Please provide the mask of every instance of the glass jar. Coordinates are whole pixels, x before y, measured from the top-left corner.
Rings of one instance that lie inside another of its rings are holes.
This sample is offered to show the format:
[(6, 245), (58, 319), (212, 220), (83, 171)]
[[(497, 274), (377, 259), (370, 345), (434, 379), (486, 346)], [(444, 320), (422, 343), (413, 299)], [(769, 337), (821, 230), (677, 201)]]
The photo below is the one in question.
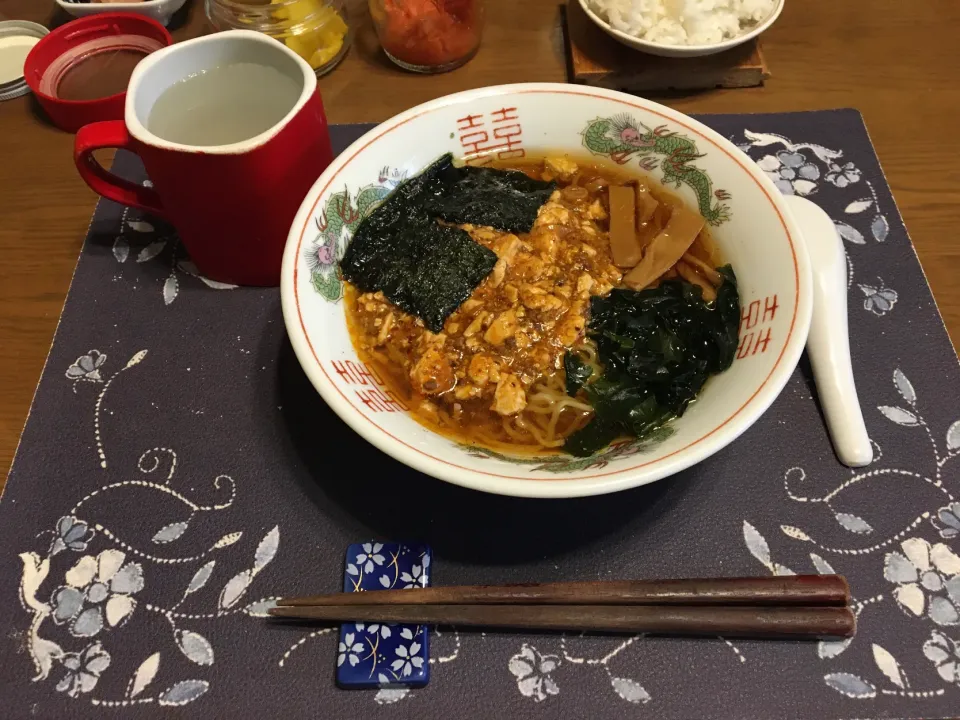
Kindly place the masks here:
[(206, 15), (216, 30), (243, 29), (259, 31), (280, 41), (307, 61), (319, 76), (331, 71), (346, 54), (352, 39), (352, 32), (345, 7), (345, 0), (251, 0), (206, 0)]
[(484, 16), (483, 0), (369, 0), (370, 12), (381, 44), (388, 57), (399, 66), (416, 72), (431, 73), (445, 72), (462, 66), (474, 56), (480, 46)]

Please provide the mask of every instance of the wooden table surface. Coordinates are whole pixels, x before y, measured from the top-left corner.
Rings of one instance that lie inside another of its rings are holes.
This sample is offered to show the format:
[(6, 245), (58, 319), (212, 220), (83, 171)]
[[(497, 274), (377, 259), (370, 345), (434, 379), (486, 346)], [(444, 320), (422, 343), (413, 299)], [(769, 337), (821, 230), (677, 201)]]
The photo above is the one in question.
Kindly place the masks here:
[[(683, 112), (767, 112), (854, 107), (862, 112), (951, 335), (960, 337), (960, 207), (960, 132), (956, 131), (960, 102), (960, 45), (954, 36), (960, 24), (960, 4), (954, 0), (788, 0), (782, 18), (763, 36), (766, 57), (774, 77), (762, 88), (704, 92), (656, 98)], [(71, 158), (73, 137), (50, 126), (30, 96), (0, 103), (0, 377), (0, 467), (6, 476), (57, 322), (96, 199), (76, 174)], [(342, 65), (319, 82), (331, 123), (380, 121), (415, 104), (458, 90), (514, 81), (566, 81), (566, 66), (559, 0), (487, 0), (488, 26), (480, 53), (464, 68), (443, 76), (419, 76), (399, 71), (380, 53), (362, 0), (353, 0), (353, 18), (358, 27), (356, 42)], [(54, 12), (54, 0), (2, 0), (0, 19), (26, 19), (52, 26), (68, 19)], [(170, 26), (178, 41), (208, 32), (202, 0), (191, 0)]]

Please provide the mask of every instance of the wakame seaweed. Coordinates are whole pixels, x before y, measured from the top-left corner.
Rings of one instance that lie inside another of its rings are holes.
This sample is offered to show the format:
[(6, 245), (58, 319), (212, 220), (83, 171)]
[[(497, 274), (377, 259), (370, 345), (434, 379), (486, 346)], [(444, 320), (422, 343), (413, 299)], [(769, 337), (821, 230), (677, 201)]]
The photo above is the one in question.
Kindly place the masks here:
[(382, 291), (387, 298), (401, 309), (420, 318), (429, 330), (440, 333), (445, 321), (489, 274), (497, 261), (496, 253), (475, 242), (464, 230), (439, 223), (438, 218), (451, 223), (467, 223), (516, 232), (529, 231), (541, 207), (554, 189), (554, 184), (536, 181), (519, 172), (470, 167), (458, 168), (453, 165), (453, 156), (447, 153), (419, 175), (403, 183), (359, 225), (340, 264), (342, 276), (364, 292)]
[(718, 269), (723, 278), (714, 303), (705, 303), (700, 287), (681, 281), (665, 281), (656, 288), (639, 291), (615, 289), (608, 296), (591, 298), (588, 335), (596, 344), (603, 375), (583, 388), (596, 413), (590, 423), (567, 439), (563, 449), (575, 456), (589, 456), (622, 435), (642, 438), (673, 417), (680, 416), (699, 393), (709, 377), (727, 369), (734, 359), (739, 336), (740, 306), (735, 275), (730, 265)]
[(564, 356), (565, 382), (565, 389), (568, 395), (575, 396), (580, 389), (591, 376), (593, 372), (593, 368), (585, 362), (573, 352), (567, 351)]

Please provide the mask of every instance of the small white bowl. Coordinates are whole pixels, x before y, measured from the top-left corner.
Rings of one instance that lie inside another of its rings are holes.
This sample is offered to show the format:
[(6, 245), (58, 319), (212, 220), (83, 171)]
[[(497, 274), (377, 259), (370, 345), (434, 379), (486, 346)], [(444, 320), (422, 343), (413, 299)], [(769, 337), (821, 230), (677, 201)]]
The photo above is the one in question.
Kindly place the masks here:
[(610, 36), (623, 44), (645, 53), (665, 57), (687, 58), (707, 56), (724, 52), (747, 42), (758, 36), (766, 30), (777, 20), (783, 9), (785, 0), (779, 0), (771, 15), (748, 32), (734, 38), (718, 43), (703, 45), (673, 45), (646, 41), (613, 28), (610, 24), (596, 14), (588, 5), (587, 0), (579, 0), (580, 5), (587, 16), (599, 27)]
[[(724, 448), (754, 423), (777, 397), (795, 368), (806, 342), (812, 311), (812, 277), (804, 241), (777, 188), (753, 161), (719, 134), (683, 114), (647, 100), (613, 91), (562, 84), (533, 83), (482, 88), (442, 97), (406, 111), (371, 130), (333, 160), (307, 194), (290, 230), (281, 270), (281, 299), (285, 323), (293, 348), (307, 376), (329, 406), (358, 433), (381, 450), (417, 470), (458, 485), (498, 494), (550, 498), (595, 495), (639, 486), (682, 471)], [(417, 173), (447, 151), (459, 156), (483, 145), (508, 156), (564, 153), (638, 171), (642, 165), (711, 221), (713, 236), (737, 274), (743, 315), (740, 346), (732, 367), (709, 381), (695, 404), (670, 425), (674, 433), (662, 441), (616, 445), (590, 458), (559, 456), (520, 459), (498, 456), (462, 446), (420, 425), (389, 395), (374, 371), (360, 361), (349, 337), (337, 264), (364, 212), (403, 178)], [(728, 462), (742, 461), (748, 473), (752, 454), (765, 449), (746, 445), (728, 455)], [(355, 458), (356, 470), (362, 473), (362, 458)]]
[(69, 14), (75, 17), (82, 17), (107, 12), (123, 12), (146, 16), (158, 21), (166, 27), (172, 16), (185, 4), (186, 0), (145, 0), (141, 2), (109, 3), (95, 3), (91, 2), (83, 3), (64, 0), (56, 0), (57, 5)]

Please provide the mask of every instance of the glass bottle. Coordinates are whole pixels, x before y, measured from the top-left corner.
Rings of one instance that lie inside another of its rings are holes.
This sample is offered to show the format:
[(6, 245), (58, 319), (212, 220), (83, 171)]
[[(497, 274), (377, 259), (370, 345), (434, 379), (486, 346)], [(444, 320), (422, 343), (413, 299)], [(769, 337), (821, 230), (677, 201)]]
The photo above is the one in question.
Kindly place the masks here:
[(259, 31), (282, 42), (307, 61), (319, 76), (331, 71), (345, 55), (352, 40), (352, 30), (345, 7), (345, 0), (262, 0), (206, 0), (206, 14), (215, 30), (242, 29)]
[(445, 72), (462, 66), (476, 54), (481, 41), (484, 17), (483, 0), (369, 0), (370, 12), (381, 44), (388, 57), (399, 66), (416, 72), (431, 73)]

